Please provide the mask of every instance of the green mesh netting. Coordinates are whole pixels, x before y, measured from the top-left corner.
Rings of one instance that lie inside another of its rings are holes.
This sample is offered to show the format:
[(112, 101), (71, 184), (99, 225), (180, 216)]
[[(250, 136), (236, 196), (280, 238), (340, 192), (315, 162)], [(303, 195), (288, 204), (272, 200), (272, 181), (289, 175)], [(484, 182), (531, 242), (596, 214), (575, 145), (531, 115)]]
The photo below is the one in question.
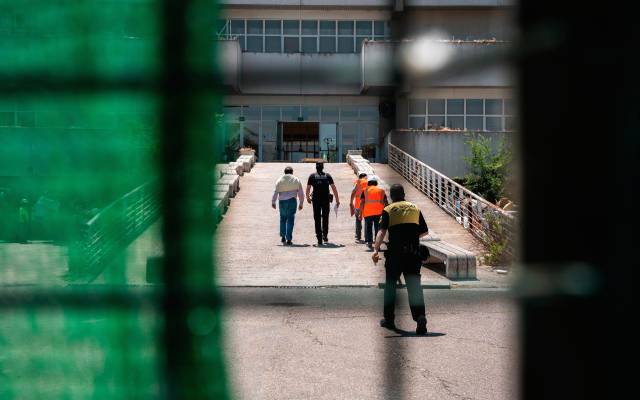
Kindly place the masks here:
[[(212, 79), (215, 62), (214, 28), (217, 12), (214, 1), (104, 0), (0, 0), (0, 245), (0, 399), (127, 399), (181, 396), (188, 398), (226, 398), (226, 387), (221, 355), (219, 307), (215, 304), (210, 229), (200, 210), (191, 203), (205, 200), (193, 187), (206, 180), (206, 167), (214, 165), (214, 110), (219, 109), (219, 98), (213, 90), (186, 90), (180, 96), (187, 106), (180, 111), (183, 123), (177, 132), (168, 132), (163, 122), (168, 111), (165, 72), (170, 47), (164, 36), (171, 19), (182, 17), (164, 12), (167, 3), (183, 3), (187, 30), (183, 50), (174, 54), (185, 59), (186, 75)], [(158, 283), (166, 247), (162, 237), (163, 209), (174, 210), (186, 221), (172, 236), (172, 246), (182, 249), (171, 261), (183, 271), (185, 287), (178, 287), (184, 316), (176, 318), (163, 298), (163, 285)], [(183, 135), (188, 138), (182, 160), (190, 169), (184, 184), (189, 197), (161, 197), (162, 188), (167, 178), (162, 149), (169, 134)], [(76, 300), (85, 295), (95, 299), (87, 306)], [(190, 298), (191, 291), (209, 296)], [(171, 350), (171, 342), (186, 344)], [(167, 360), (178, 360), (178, 365), (167, 365)], [(113, 292), (120, 300), (112, 305)]]

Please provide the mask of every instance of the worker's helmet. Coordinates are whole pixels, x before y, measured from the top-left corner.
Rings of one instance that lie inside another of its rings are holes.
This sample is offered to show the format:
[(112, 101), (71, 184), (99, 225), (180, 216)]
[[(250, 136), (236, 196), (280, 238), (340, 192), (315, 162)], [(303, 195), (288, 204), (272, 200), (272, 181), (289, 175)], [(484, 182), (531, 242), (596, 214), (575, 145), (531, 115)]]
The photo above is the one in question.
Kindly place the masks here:
[(372, 183), (373, 182), (378, 183), (378, 177), (376, 175), (372, 175), (370, 176), (369, 176), (367, 181), (368, 183)]

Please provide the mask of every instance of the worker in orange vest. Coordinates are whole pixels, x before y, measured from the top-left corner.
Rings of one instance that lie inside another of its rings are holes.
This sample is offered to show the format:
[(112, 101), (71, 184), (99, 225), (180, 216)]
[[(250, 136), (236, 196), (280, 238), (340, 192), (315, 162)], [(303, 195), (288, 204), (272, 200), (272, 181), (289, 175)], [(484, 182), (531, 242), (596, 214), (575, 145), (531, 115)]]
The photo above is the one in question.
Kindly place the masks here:
[(361, 196), (363, 192), (367, 187), (368, 182), (366, 178), (368, 174), (364, 173), (360, 173), (357, 180), (354, 181), (354, 186), (352, 190), (350, 202), (350, 212), (351, 216), (355, 216), (355, 237), (356, 241), (361, 242), (362, 220), (362, 215), (360, 211), (361, 200)]
[[(365, 240), (370, 251), (373, 250), (373, 241), (378, 232), (380, 219), (384, 209), (388, 204), (387, 198), (384, 189), (377, 187), (378, 181), (376, 175), (368, 177), (368, 184), (361, 196), (361, 214), (365, 221)], [(375, 235), (372, 231), (375, 230)]]

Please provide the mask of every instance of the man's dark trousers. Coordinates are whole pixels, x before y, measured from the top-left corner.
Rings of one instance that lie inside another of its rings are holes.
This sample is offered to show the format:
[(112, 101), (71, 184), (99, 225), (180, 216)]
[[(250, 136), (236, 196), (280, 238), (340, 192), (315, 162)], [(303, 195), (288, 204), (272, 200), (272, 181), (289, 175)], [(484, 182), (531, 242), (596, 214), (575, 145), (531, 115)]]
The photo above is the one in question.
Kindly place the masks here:
[(370, 243), (368, 244), (373, 244), (376, 235), (379, 229), (379, 224), (381, 215), (377, 215), (373, 216), (369, 216), (364, 218), (365, 222), (365, 242)]
[(404, 274), (407, 289), (410, 308), (413, 320), (416, 321), (421, 316), (425, 316), (425, 306), (423, 293), (421, 285), (421, 277), (420, 273), (421, 263), (415, 256), (397, 256), (389, 255), (385, 260), (386, 279), (384, 293), (384, 317), (386, 321), (393, 322), (395, 318), (396, 283), (401, 274)]
[(319, 241), (324, 237), (328, 236), (329, 225), (330, 205), (329, 200), (319, 200), (313, 199), (312, 203), (313, 207), (316, 237)]

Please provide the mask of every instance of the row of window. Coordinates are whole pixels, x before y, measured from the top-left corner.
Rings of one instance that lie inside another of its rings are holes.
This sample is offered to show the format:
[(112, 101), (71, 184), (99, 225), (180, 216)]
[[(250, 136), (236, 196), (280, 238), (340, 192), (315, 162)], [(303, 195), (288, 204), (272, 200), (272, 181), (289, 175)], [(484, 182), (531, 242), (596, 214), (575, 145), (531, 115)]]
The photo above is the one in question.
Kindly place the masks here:
[(378, 121), (379, 118), (377, 106), (229, 106), (224, 108), (224, 116), (227, 121), (255, 121), (264, 120), (287, 121), (324, 121), (328, 122), (349, 121)]
[(409, 99), (408, 127), (412, 129), (432, 129), (436, 130), (446, 128), (454, 130), (490, 131), (509, 131), (514, 129), (514, 105), (512, 99)]
[(216, 31), (218, 36), (222, 38), (238, 38), (242, 51), (253, 52), (292, 53), (360, 53), (363, 40), (384, 40), (390, 37), (389, 21), (361, 20), (284, 20), (232, 19), (220, 22)]

